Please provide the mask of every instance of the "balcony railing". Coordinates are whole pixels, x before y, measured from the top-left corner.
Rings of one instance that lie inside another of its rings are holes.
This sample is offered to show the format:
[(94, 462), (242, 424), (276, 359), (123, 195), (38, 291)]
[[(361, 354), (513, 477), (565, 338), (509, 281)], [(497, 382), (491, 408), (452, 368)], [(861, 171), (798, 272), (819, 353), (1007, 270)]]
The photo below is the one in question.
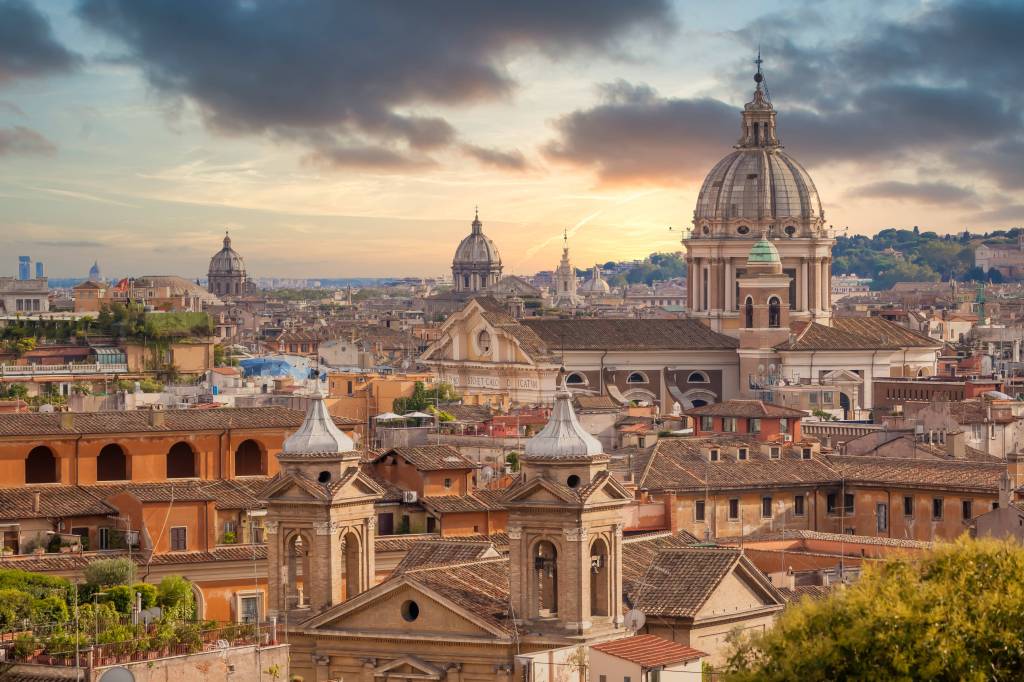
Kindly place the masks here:
[(75, 375), (106, 374), (126, 373), (129, 366), (125, 363), (68, 363), (48, 365), (38, 364), (16, 365), (0, 365), (0, 376), (14, 376), (12, 377), (68, 374)]

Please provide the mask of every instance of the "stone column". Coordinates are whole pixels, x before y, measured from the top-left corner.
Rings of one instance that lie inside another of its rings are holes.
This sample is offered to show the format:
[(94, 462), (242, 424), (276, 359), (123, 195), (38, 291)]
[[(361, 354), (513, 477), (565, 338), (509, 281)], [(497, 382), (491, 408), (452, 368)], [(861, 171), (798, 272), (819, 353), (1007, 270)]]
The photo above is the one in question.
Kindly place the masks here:
[(735, 293), (735, 280), (733, 264), (731, 258), (726, 258), (724, 263), (725, 269), (724, 283), (725, 291), (725, 309), (728, 311), (733, 311), (735, 307), (734, 299)]
[(818, 296), (817, 278), (820, 273), (820, 269), (817, 258), (812, 258), (807, 266), (809, 273), (808, 285), (809, 287), (809, 310), (813, 311), (818, 308), (819, 294)]
[(584, 628), (589, 618), (586, 607), (590, 595), (589, 584), (589, 557), (584, 561), (584, 547), (587, 540), (587, 529), (582, 526), (565, 528), (563, 533), (565, 553), (559, 557), (558, 587), (559, 593), (559, 619), (568, 631), (575, 633), (577, 629)]
[(827, 312), (830, 310), (831, 292), (831, 258), (822, 258), (822, 300), (821, 309)]
[(365, 591), (376, 584), (375, 547), (375, 540), (376, 534), (375, 530), (377, 520), (375, 516), (371, 515), (366, 522), (365, 533), (366, 541), (364, 547), (364, 578), (363, 583), (360, 587), (360, 592)]
[(286, 570), (283, 565), (283, 558), (281, 550), (281, 541), (278, 532), (278, 520), (265, 520), (264, 529), (266, 535), (267, 559), (267, 589), (268, 611), (272, 614), (282, 611), (287, 608), (284, 601), (283, 586), (287, 579), (287, 575), (282, 576), (282, 571)]
[(801, 259), (800, 268), (800, 277), (798, 290), (799, 302), (798, 309), (806, 312), (809, 308), (809, 299), (808, 264), (806, 259)]
[(694, 311), (703, 311), (702, 303), (703, 301), (703, 263), (701, 258), (694, 258), (694, 274), (695, 280), (694, 285)]

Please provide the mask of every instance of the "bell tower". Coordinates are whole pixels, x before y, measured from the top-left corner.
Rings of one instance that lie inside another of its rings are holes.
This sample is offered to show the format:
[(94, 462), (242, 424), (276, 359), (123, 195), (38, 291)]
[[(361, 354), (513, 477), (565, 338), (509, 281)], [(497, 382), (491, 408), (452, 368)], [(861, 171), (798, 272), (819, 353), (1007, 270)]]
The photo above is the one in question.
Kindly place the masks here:
[(527, 442), (520, 477), (507, 494), (511, 597), (517, 623), (527, 631), (576, 638), (602, 635), (622, 623), (622, 508), (630, 503), (631, 495), (609, 473), (601, 444), (580, 425), (573, 410), (569, 391), (563, 386), (556, 394), (555, 404), (547, 426)]
[(261, 496), (267, 502), (268, 600), (269, 613), (289, 612), (292, 622), (297, 622), (353, 597), (372, 586), (375, 572), (374, 548), (376, 519), (374, 503), (384, 492), (375, 481), (361, 473), (359, 466), (360, 456), (351, 438), (336, 426), (320, 394), (312, 395), (302, 426), (285, 441), (278, 457), (282, 470), (267, 483)]
[(554, 273), (555, 285), (555, 292), (553, 298), (553, 305), (563, 309), (570, 309), (578, 307), (581, 303), (581, 299), (577, 294), (577, 280), (575, 270), (571, 264), (569, 257), (569, 250), (567, 238), (567, 231), (563, 236), (563, 250), (561, 260)]
[(745, 265), (745, 273), (737, 280), (740, 309), (739, 345), (741, 389), (745, 391), (753, 390), (756, 386), (771, 381), (780, 362), (774, 347), (788, 338), (790, 331), (790, 289), (791, 277), (784, 273), (780, 256), (776, 246), (768, 240), (766, 231), (749, 251)]

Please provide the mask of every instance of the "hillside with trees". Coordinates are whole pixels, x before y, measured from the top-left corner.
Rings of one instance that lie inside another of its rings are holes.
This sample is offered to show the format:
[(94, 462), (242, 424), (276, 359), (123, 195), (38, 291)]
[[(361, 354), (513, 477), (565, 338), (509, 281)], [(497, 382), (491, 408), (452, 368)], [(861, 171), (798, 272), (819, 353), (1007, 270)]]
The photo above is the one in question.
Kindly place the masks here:
[(999, 272), (984, 273), (974, 266), (974, 249), (983, 244), (1015, 244), (1021, 228), (974, 234), (940, 235), (931, 231), (921, 231), (916, 227), (911, 230), (887, 228), (873, 236), (855, 235), (838, 237), (833, 252), (832, 275), (849, 274), (873, 279), (872, 289), (884, 290), (901, 281), (928, 282), (948, 281), (952, 278), (962, 281), (1003, 281)]

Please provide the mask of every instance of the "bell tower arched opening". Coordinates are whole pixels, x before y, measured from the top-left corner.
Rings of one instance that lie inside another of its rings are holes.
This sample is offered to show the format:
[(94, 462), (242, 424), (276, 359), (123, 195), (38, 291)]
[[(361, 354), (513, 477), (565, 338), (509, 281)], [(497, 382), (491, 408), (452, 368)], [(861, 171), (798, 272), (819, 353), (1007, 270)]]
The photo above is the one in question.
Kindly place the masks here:
[(611, 598), (609, 552), (607, 544), (604, 539), (598, 538), (592, 543), (590, 551), (591, 616), (609, 616), (609, 603)]
[(558, 611), (559, 589), (558, 584), (558, 551), (554, 544), (547, 540), (541, 540), (536, 544), (534, 554), (534, 569), (536, 576), (536, 599), (535, 614), (541, 618), (557, 617)]

